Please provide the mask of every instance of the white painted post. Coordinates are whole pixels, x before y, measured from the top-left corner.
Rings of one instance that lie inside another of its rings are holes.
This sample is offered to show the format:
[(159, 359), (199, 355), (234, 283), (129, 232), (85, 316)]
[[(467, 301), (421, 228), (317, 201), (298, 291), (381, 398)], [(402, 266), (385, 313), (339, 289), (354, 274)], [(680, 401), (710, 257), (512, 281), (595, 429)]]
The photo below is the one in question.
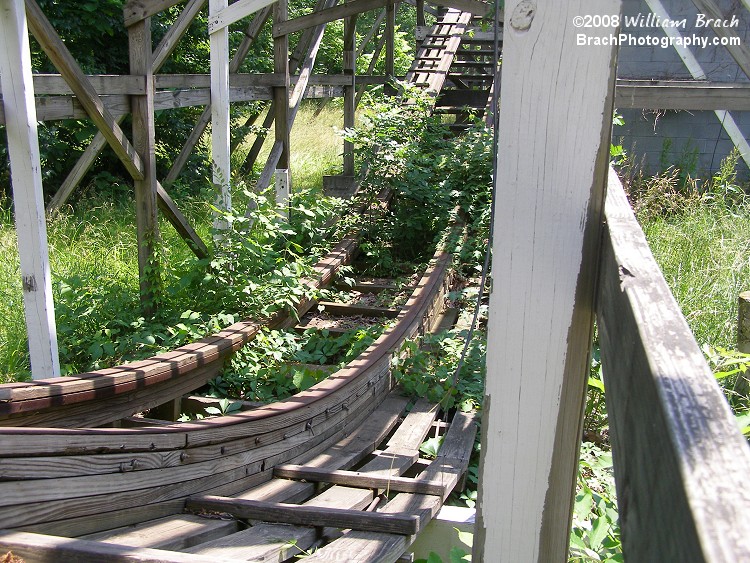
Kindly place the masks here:
[(620, 0), (571, 0), (563, 2), (506, 1), (502, 89), (499, 131), (495, 232), (499, 233), (493, 248), (493, 278), (488, 335), (487, 374), (477, 528), (473, 561), (524, 562), (566, 562), (593, 321), (593, 306), (604, 194), (607, 176), (615, 78), (615, 46), (605, 45), (578, 46), (578, 35), (617, 35), (618, 29), (575, 27), (575, 16), (620, 14)]
[(290, 173), (289, 169), (275, 169), (275, 198), (276, 206), (280, 215), (287, 219), (289, 218), (289, 208), (288, 210), (290, 191)]
[[(229, 62), (228, 26), (221, 26), (210, 32), (211, 99), (212, 125), (212, 153), (213, 183), (217, 192), (216, 208), (228, 212), (231, 208), (230, 175), (230, 133)], [(209, 0), (209, 20), (216, 18), (220, 12), (228, 7), (228, 0)], [(228, 223), (218, 214), (214, 221), (214, 228), (222, 230), (228, 228)]]
[(36, 117), (27, 26), (23, 0), (0, 0), (0, 74), (11, 167), (15, 217), (20, 259), (26, 321), (33, 379), (40, 379), (60, 376), (60, 370), (48, 254)]

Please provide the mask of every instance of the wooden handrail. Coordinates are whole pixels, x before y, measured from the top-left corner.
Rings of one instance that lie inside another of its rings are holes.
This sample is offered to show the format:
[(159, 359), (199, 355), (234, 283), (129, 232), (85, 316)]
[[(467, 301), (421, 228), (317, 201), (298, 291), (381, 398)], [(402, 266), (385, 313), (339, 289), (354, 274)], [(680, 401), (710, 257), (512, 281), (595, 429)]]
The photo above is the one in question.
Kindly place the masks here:
[(746, 485), (750, 464), (750, 449), (739, 432), (729, 408), (649, 248), (615, 172), (610, 169), (606, 205), (597, 314), (621, 526), (625, 557), (630, 561), (750, 561), (750, 492)]

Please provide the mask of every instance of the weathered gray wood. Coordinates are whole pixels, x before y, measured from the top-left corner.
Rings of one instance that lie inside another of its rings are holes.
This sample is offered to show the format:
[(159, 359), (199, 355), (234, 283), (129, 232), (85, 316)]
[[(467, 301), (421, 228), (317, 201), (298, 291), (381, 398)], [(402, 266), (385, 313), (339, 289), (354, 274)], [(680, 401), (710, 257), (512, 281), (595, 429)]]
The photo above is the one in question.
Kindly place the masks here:
[(20, 260), (25, 317), (33, 379), (40, 379), (59, 376), (60, 372), (50, 266), (48, 256), (46, 225), (45, 221), (37, 124), (31, 81), (32, 71), (27, 28), (22, 1), (10, 0), (0, 4), (0, 77), (6, 95), (3, 104), (7, 118), (7, 133), (16, 227)]
[(689, 110), (725, 110), (750, 111), (750, 86), (746, 83), (713, 83), (702, 81), (663, 81), (659, 82), (628, 80), (618, 80), (615, 101), (616, 107), (621, 108)]
[[(718, 38), (727, 40), (726, 49), (742, 70), (746, 77), (750, 78), (750, 48), (746, 44), (743, 37), (738, 34), (735, 28), (722, 25), (710, 26)], [(714, 0), (692, 0), (694, 5), (698, 8), (699, 12), (707, 19), (717, 20), (721, 22), (729, 21), (730, 17), (725, 17), (721, 9)]]
[(211, 510), (229, 513), (239, 518), (259, 520), (309, 526), (325, 526), (409, 535), (419, 532), (419, 520), (411, 515), (376, 513), (344, 509), (327, 508), (281, 503), (272, 503), (206, 495), (207, 496), (187, 498), (186, 507), (192, 510)]
[[(47, 208), (47, 213), (52, 213), (63, 205), (93, 164), (100, 153), (107, 144), (107, 140), (101, 132), (97, 132), (94, 138), (79, 159), (51, 200)], [(196, 15), (205, 3), (206, 0), (191, 0), (175, 22), (169, 29), (153, 53), (152, 60), (152, 74), (158, 72), (176, 47), (179, 40), (185, 32)], [(117, 118), (118, 126), (124, 120), (125, 114)], [(143, 80), (143, 92), (135, 92), (139, 94), (145, 94), (145, 80)]]
[(139, 156), (113, 117), (109, 112), (58, 35), (41, 10), (35, 0), (26, 0), (25, 4), (29, 27), (40, 45), (76, 95), (80, 104), (84, 107), (88, 115), (104, 135), (115, 153), (133, 178), (141, 181), (144, 177), (143, 173), (144, 165)]
[(443, 483), (410, 478), (378, 476), (356, 471), (329, 470), (297, 465), (284, 465), (274, 468), (274, 476), (284, 478), (328, 483), (368, 489), (375, 488), (385, 489), (397, 492), (406, 492), (422, 494), (443, 496), (445, 488)]
[[(165, 563), (215, 563), (214, 559), (201, 556), (174, 552), (91, 541), (23, 532), (0, 531), (0, 550), (4, 553), (9, 551), (27, 563), (43, 563), (51, 561), (62, 563), (99, 563), (103, 561), (114, 562)], [(226, 559), (224, 561), (239, 561)]]
[(202, 517), (188, 514), (178, 514), (141, 523), (135, 525), (87, 535), (80, 537), (80, 539), (155, 549), (184, 550), (198, 544), (234, 533), (238, 530), (238, 523), (234, 520)]
[(232, 4), (209, 18), (208, 26), (209, 34), (213, 33), (238, 21), (253, 14), (278, 0), (237, 0)]
[(274, 25), (273, 34), (275, 38), (318, 25), (327, 23), (372, 10), (384, 7), (390, 0), (355, 0), (344, 4), (324, 9), (280, 23)]
[[(229, 66), (229, 31), (227, 27), (222, 27), (210, 33), (211, 99), (211, 157), (212, 179), (216, 197), (213, 226), (216, 231), (228, 230), (229, 223), (222, 213), (229, 212), (232, 208), (231, 194), (230, 129)], [(228, 0), (209, 0), (209, 20), (228, 7)]]
[[(395, 53), (394, 49), (395, 33), (395, 22), (396, 6), (394, 0), (389, 0), (386, 4), (385, 31), (385, 49), (386, 53), (385, 64), (385, 74), (388, 80), (393, 80), (394, 76)], [(390, 88), (386, 88), (386, 93), (393, 93)]]
[[(209, 103), (205, 108), (182, 148), (180, 153), (173, 163), (165, 179), (165, 183), (170, 184), (175, 181), (187, 162), (195, 146), (203, 134), (211, 118), (211, 108)], [(263, 25), (270, 16), (271, 12), (270, 6), (259, 12), (247, 28), (245, 37), (230, 62), (230, 87), (232, 79), (231, 75), (238, 71), (248, 52), (251, 45), (257, 37)], [(156, 84), (159, 85), (159, 77)]]
[(160, 291), (160, 266), (156, 251), (160, 241), (157, 207), (157, 186), (155, 150), (154, 93), (153, 84), (151, 26), (150, 19), (146, 18), (128, 28), (130, 70), (132, 75), (145, 76), (146, 88), (144, 95), (131, 97), (133, 147), (141, 158), (143, 179), (135, 179), (135, 211), (141, 305), (144, 315), (152, 316), (156, 309), (156, 297)]
[(746, 353), (750, 353), (750, 291), (744, 291), (738, 295), (738, 320), (737, 343), (737, 347), (740, 352)]
[[(319, 550), (310, 557), (310, 561), (385, 562), (394, 562), (416, 538), (402, 535), (357, 531), (353, 531)], [(476, 427), (473, 414), (456, 413), (437, 459), (425, 471), (424, 478), (445, 482), (449, 486), (456, 483), (460, 474), (466, 471), (473, 446)], [(418, 519), (421, 530), (437, 513), (442, 504), (441, 497), (406, 493), (400, 493), (386, 505), (380, 514), (410, 514)], [(495, 560), (487, 558), (485, 561)]]
[[(146, 83), (143, 76), (118, 75), (86, 75), (87, 79), (98, 95), (112, 95), (116, 94), (135, 95), (146, 95)], [(69, 95), (74, 93), (62, 76), (58, 74), (33, 74), (34, 93), (38, 95)]]
[[(561, 561), (567, 558), (593, 320), (594, 288), (609, 151), (614, 92), (616, 49), (611, 47), (580, 48), (575, 41), (575, 27), (565, 24), (578, 14), (618, 14), (621, 2), (612, 0), (593, 3), (582, 0), (536, 6), (532, 1), (505, 2), (509, 25), (505, 26), (500, 118), (497, 180), (499, 205), (495, 219), (496, 231), (505, 233), (495, 241), (493, 252), (494, 275), (488, 331), (487, 373), (477, 527), (474, 558), (508, 561)], [(565, 72), (560, 71), (559, 61), (565, 61)]]
[(738, 430), (726, 402), (655, 261), (614, 171), (610, 171), (606, 210), (606, 222), (597, 313), (615, 470), (624, 553), (627, 560), (692, 561), (741, 561), (750, 559), (750, 493), (745, 485), (750, 464), (750, 450)]
[[(284, 77), (284, 84), (273, 89), (274, 100), (274, 111), (275, 141), (281, 143), (281, 153), (275, 168), (290, 169), (290, 129), (288, 121), (289, 113), (289, 98), (290, 76), (289, 57), (289, 41), (288, 34), (274, 36), (274, 72)], [(288, 7), (287, 0), (278, 0), (273, 7), (273, 19), (275, 27), (287, 21), (288, 17)]]
[[(346, 76), (351, 76), (352, 82), (350, 86), (345, 87), (344, 94), (344, 128), (349, 129), (353, 128), (355, 124), (356, 98), (356, 87), (355, 83), (356, 63), (356, 26), (357, 16), (352, 16), (345, 19), (344, 24), (343, 69)], [(354, 145), (349, 141), (345, 139), (343, 149), (343, 175), (348, 176), (354, 176), (355, 171), (354, 152)], [(379, 23), (374, 23), (371, 32), (375, 30)]]
[(199, 259), (209, 258), (209, 252), (206, 245), (190, 224), (189, 222), (163, 187), (157, 181), (157, 199), (158, 207)]
[(189, 0), (187, 4), (181, 12), (177, 19), (163, 37), (156, 48), (154, 49), (152, 61), (154, 74), (160, 69), (172, 53), (180, 40), (192, 22), (205, 4), (207, 0)]
[(246, 561), (276, 561), (281, 563), (304, 553), (316, 540), (318, 534), (314, 528), (304, 527), (295, 527), (287, 525), (260, 523), (246, 530), (196, 546), (186, 551), (192, 553), (222, 561), (226, 558), (230, 558)]
[(470, 13), (476, 16), (487, 16), (492, 8), (492, 4), (490, 3), (479, 0), (429, 0), (430, 3), (434, 5), (457, 9), (457, 10)]
[(129, 27), (134, 24), (169, 8), (186, 0), (129, 0), (123, 8), (123, 13), (125, 26)]

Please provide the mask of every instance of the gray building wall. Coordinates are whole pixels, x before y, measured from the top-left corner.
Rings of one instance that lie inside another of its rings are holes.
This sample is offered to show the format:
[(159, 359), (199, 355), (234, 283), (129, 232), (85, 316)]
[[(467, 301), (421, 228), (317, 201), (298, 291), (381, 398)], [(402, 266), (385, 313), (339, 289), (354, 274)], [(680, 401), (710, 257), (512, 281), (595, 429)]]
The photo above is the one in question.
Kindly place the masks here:
[[(613, 140), (624, 147), (630, 154), (649, 174), (673, 165), (694, 176), (704, 177), (718, 169), (721, 162), (733, 148), (733, 144), (714, 111), (690, 111), (619, 109), (626, 125), (614, 127)], [(621, 46), (618, 65), (618, 77), (625, 79), (670, 80), (689, 80), (693, 78), (674, 47), (642, 46)], [(690, 46), (690, 50), (706, 73), (706, 80), (720, 82), (749, 82), (747, 78), (724, 46)], [(685, 28), (678, 29), (682, 36), (716, 37), (711, 28), (696, 27), (699, 12), (691, 0), (660, 0), (672, 20), (687, 20)], [(728, 20), (735, 15), (739, 20), (739, 27), (734, 29), (741, 37), (744, 45), (750, 45), (750, 14), (740, 0), (715, 0)], [(652, 12), (645, 0), (623, 0), (623, 15), (629, 17), (646, 16)], [(621, 31), (637, 37), (666, 37), (666, 33), (659, 27), (623, 27)], [(745, 137), (750, 138), (750, 112), (732, 112), (732, 116)], [(745, 164), (741, 161), (740, 172), (746, 179), (749, 174)]]

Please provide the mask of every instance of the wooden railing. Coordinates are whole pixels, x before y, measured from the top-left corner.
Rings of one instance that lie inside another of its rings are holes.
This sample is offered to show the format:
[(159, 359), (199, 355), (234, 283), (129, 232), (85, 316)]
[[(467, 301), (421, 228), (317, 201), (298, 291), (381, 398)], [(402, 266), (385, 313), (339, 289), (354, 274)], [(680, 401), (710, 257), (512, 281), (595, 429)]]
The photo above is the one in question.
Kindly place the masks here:
[(750, 448), (739, 432), (729, 408), (649, 248), (644, 235), (633, 214), (621, 183), (614, 171), (610, 170), (606, 202), (598, 297), (596, 309), (607, 400), (624, 553), (628, 561), (750, 561), (750, 489), (747, 485), (750, 469)]

